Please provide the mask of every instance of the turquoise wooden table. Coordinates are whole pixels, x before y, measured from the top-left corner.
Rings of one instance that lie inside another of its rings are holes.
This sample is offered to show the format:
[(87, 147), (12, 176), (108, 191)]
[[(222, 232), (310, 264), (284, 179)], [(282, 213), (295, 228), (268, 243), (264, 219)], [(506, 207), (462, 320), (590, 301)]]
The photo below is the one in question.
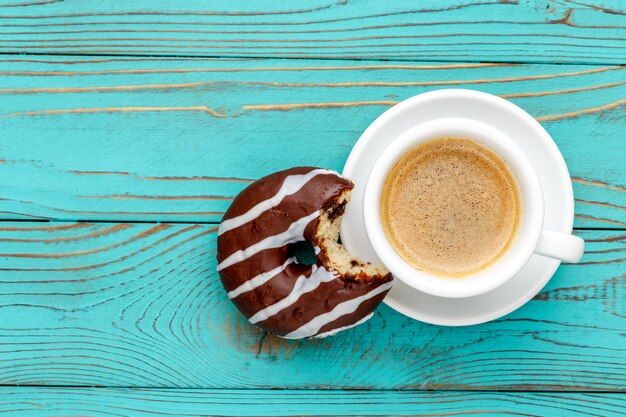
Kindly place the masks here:
[[(618, 416), (626, 411), (626, 2), (621, 0), (435, 0), (386, 2), (362, 0), (260, 1), (158, 1), (0, 0), (0, 411), (6, 416), (292, 415), (418, 415)], [(306, 164), (341, 170), (353, 144), (369, 123), (390, 106), (417, 93), (448, 87), (479, 89), (509, 99), (537, 118), (555, 139), (568, 163), (576, 197), (575, 232), (589, 242), (581, 264), (562, 265), (550, 283), (526, 306), (494, 322), (459, 329), (417, 323), (383, 305), (367, 324), (320, 341), (288, 341), (270, 336), (247, 323), (226, 298), (215, 270), (216, 227), (231, 199), (251, 181), (275, 170)]]

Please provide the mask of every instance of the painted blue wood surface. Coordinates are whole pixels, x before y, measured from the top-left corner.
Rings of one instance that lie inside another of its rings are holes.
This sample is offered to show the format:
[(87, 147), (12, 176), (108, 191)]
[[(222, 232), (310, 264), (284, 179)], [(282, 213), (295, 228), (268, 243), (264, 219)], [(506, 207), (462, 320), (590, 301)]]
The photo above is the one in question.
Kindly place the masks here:
[[(13, 416), (88, 415), (389, 415), (621, 415), (626, 395), (626, 153), (624, 145), (626, 122), (626, 5), (622, 0), (437, 0), (384, 2), (367, 0), (270, 2), (266, 1), (102, 2), (43, 0), (0, 0), (0, 413)], [(562, 266), (546, 288), (523, 308), (495, 322), (464, 328), (441, 328), (412, 321), (383, 306), (369, 323), (324, 341), (286, 341), (269, 336), (249, 325), (226, 299), (215, 274), (215, 227), (233, 196), (255, 178), (291, 165), (312, 164), (340, 170), (356, 138), (375, 117), (397, 101), (425, 91), (448, 87), (473, 88), (500, 95), (524, 107), (544, 125), (562, 150), (571, 172), (576, 198), (576, 232), (589, 242), (582, 264)]]
[(623, 391), (626, 386), (625, 302), (626, 231), (578, 231), (589, 243), (581, 264), (563, 265), (545, 289), (525, 307), (495, 322), (470, 327), (450, 328), (428, 325), (407, 318), (383, 305), (368, 323), (325, 340), (290, 341), (268, 336), (247, 322), (227, 299), (215, 271), (215, 226), (187, 224), (69, 223), (36, 224), (3, 222), (0, 229), (0, 382), (5, 384), (115, 386), (120, 387), (362, 389), (510, 390)]
[(623, 133), (626, 122), (626, 68), (614, 66), (453, 64), (423, 63), (286, 60), (229, 60), (48, 57), (4, 57), (0, 62), (0, 185), (4, 189), (0, 206), (0, 218), (28, 218), (178, 221), (218, 221), (233, 197), (252, 179), (295, 165), (317, 165), (339, 170), (362, 131), (394, 102), (437, 88), (473, 88), (507, 97), (539, 119), (560, 146), (575, 182), (577, 227), (626, 227), (626, 174)]
[(0, 4), (0, 52), (33, 53), (165, 55), (326, 58), (388, 59), (466, 61), (607, 63), (622, 64), (626, 62), (626, 4), (621, 0), (582, 1), (536, 0), (402, 0), (390, 2), (373, 0), (344, 1), (324, 0), (300, 0), (285, 2), (255, 0), (223, 2), (215, 0), (187, 0), (183, 3), (143, 0), (129, 2), (39, 1), (2, 0)]
[(559, 415), (607, 417), (622, 416), (626, 403), (625, 395), (603, 393), (502, 393), (456, 392), (374, 391), (323, 391), (317, 390), (295, 391), (279, 391), (247, 390), (243, 396), (240, 390), (194, 390), (55, 388), (0, 388), (0, 413), (6, 417), (41, 416), (90, 416), (95, 417), (124, 416), (141, 417), (164, 415), (176, 417), (216, 415), (229, 416), (342, 415), (393, 416), (476, 416), (495, 417), (504, 415), (553, 417)]

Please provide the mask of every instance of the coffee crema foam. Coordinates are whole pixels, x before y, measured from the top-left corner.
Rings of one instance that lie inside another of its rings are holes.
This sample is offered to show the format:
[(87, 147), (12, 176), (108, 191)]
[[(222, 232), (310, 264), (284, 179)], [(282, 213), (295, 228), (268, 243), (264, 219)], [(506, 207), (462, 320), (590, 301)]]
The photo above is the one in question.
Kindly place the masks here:
[(517, 183), (505, 162), (495, 153), (472, 140), (459, 138), (439, 138), (425, 143), (405, 154), (392, 169), (386, 180), (381, 201), (381, 215), (384, 231), (394, 248), (404, 260), (416, 268), (430, 273), (452, 277), (462, 277), (482, 270), (494, 263), (509, 247), (516, 233), (520, 219), (520, 198)]

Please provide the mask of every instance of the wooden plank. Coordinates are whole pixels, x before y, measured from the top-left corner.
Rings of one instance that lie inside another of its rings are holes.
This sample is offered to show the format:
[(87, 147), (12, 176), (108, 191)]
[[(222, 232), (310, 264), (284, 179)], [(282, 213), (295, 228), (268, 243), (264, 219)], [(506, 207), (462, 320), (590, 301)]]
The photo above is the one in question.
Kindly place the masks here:
[(361, 132), (392, 103), (429, 90), (454, 87), (479, 89), (508, 98), (540, 119), (562, 150), (574, 179), (578, 227), (626, 227), (626, 172), (623, 134), (626, 118), (626, 68), (613, 66), (458, 64), (338, 61), (331, 63), (309, 60), (244, 60), (42, 57), (28, 57), (0, 59), (0, 219), (25, 218), (185, 221), (217, 222), (232, 199), (248, 182), (270, 172), (296, 165), (317, 165), (339, 170)]
[(266, 335), (246, 322), (226, 298), (215, 271), (215, 226), (190, 224), (64, 223), (2, 222), (0, 226), (0, 384), (115, 386), (130, 387), (412, 389), (583, 390), (626, 391), (626, 275), (626, 234), (622, 231), (579, 231), (589, 244), (581, 264), (562, 266), (546, 288), (526, 306), (496, 322), (461, 328), (447, 328), (415, 322), (383, 306), (368, 323), (328, 339), (312, 341), (289, 341)]
[(493, 416), (514, 415), (551, 417), (556, 416), (597, 416), (602, 417), (621, 416), (626, 405), (626, 394), (590, 393), (509, 393), (487, 392), (347, 391), (334, 391), (312, 390), (296, 391), (244, 390), (213, 390), (69, 388), (20, 387), (0, 387), (0, 411), (5, 416), (48, 416), (75, 415), (92, 417), (118, 415), (133, 417), (160, 415), (177, 416), (194, 416), (221, 415), (225, 416), (350, 415), (475, 416)]
[(172, 55), (325, 58), (400, 59), (463, 61), (615, 63), (626, 63), (626, 6), (622, 0), (604, 0), (600, 2), (568, 1), (462, 0), (423, 0), (418, 3), (408, 0), (392, 2), (315, 0), (311, 1), (269, 2), (260, 0), (231, 2), (188, 0), (183, 3), (142, 0), (127, 2), (34, 1), (2, 0), (0, 4), (0, 52), (26, 53)]

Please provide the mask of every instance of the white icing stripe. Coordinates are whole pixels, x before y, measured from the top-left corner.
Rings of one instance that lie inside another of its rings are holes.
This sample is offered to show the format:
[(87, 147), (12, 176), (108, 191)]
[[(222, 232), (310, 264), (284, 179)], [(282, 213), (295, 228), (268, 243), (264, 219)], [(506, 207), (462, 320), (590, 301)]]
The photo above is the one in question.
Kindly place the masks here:
[(322, 333), (320, 333), (314, 336), (314, 338), (324, 338), (330, 336), (332, 336), (340, 332), (357, 326), (367, 321), (373, 316), (374, 312), (372, 312), (367, 315), (360, 320), (353, 324), (341, 327)]
[(290, 175), (285, 178), (278, 192), (272, 197), (257, 204), (246, 212), (246, 213), (224, 221), (220, 225), (218, 231), (218, 236), (228, 231), (236, 228), (251, 221), (264, 212), (278, 205), (285, 197), (296, 193), (314, 177), (320, 175), (333, 175), (340, 176), (336, 172), (324, 169), (315, 169), (305, 174)]
[(325, 325), (332, 322), (340, 317), (354, 312), (365, 301), (391, 288), (393, 282), (388, 282), (363, 295), (339, 304), (331, 311), (318, 316), (299, 328), (283, 337), (289, 339), (296, 339), (310, 337), (316, 335), (319, 330)]
[(259, 252), (268, 249), (281, 247), (285, 245), (303, 240), (304, 230), (311, 221), (319, 216), (320, 212), (319, 210), (292, 223), (286, 231), (266, 238), (254, 244), (243, 250), (236, 251), (228, 257), (217, 266), (217, 272), (235, 264), (249, 258)]
[(295, 303), (304, 294), (313, 291), (322, 283), (331, 281), (338, 278), (336, 274), (326, 270), (323, 266), (318, 268), (316, 265), (312, 265), (312, 274), (308, 278), (303, 275), (299, 276), (296, 281), (294, 287), (289, 295), (278, 302), (259, 311), (249, 319), (250, 323), (254, 324), (267, 319), (277, 314), (281, 311)]
[(235, 289), (231, 291), (227, 294), (230, 299), (232, 299), (238, 296), (243, 293), (250, 291), (262, 285), (278, 274), (285, 270), (286, 267), (294, 262), (295, 262), (296, 258), (294, 257), (288, 259), (284, 264), (273, 269), (269, 271), (262, 273), (243, 283)]

